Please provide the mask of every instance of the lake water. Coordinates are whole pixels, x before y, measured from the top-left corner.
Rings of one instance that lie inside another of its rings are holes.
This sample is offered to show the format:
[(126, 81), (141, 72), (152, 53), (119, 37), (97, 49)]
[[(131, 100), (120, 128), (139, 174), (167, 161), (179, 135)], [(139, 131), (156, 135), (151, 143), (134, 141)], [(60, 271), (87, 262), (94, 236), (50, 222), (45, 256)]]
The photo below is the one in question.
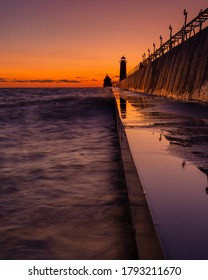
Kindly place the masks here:
[(129, 206), (118, 145), (114, 114), (114, 105), (111, 90), (99, 88), (88, 89), (0, 89), (0, 222), (0, 259), (136, 259), (137, 255), (129, 210)]

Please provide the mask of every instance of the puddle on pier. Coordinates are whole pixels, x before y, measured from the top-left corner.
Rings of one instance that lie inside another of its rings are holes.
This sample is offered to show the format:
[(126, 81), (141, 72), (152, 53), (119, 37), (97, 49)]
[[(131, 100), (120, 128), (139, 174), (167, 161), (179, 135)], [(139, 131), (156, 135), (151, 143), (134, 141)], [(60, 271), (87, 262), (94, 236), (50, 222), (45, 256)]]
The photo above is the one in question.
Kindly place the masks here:
[(206, 106), (201, 104), (189, 104), (143, 94), (139, 94), (126, 91), (116, 91), (114, 93), (121, 118), (125, 128), (130, 147), (144, 190), (145, 194), (151, 210), (154, 222), (166, 254), (167, 259), (208, 259), (208, 244), (207, 240), (208, 232), (208, 226), (206, 214), (208, 211), (207, 180), (207, 121)]
[(205, 193), (206, 181), (206, 175), (203, 173), (191, 163), (187, 163), (180, 158), (174, 156), (167, 153), (169, 143), (160, 133), (144, 129), (125, 129), (134, 160), (139, 173), (147, 200), (150, 206), (155, 224), (168, 258), (173, 259), (192, 259), (203, 258), (207, 259), (208, 255), (206, 243), (207, 244), (208, 227), (206, 214), (208, 211), (208, 198)]
[(170, 144), (168, 149), (171, 154), (181, 157), (185, 160), (193, 163), (206, 174), (208, 174), (208, 106), (204, 104), (182, 102), (175, 100), (171, 100), (163, 97), (140, 93), (136, 93), (117, 89), (114, 93), (122, 122), (126, 128), (152, 128), (159, 131), (165, 137), (169, 140)]

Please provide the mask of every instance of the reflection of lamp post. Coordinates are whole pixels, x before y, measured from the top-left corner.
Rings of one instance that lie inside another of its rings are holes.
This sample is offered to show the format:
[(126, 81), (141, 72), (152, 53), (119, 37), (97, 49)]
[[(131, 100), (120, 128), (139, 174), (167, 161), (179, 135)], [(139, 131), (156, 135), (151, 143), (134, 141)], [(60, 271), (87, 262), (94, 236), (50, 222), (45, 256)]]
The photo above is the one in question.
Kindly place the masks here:
[(169, 47), (171, 50), (172, 46), (172, 27), (173, 26), (169, 25), (170, 35), (170, 43)]
[(154, 58), (156, 58), (155, 49), (155, 43), (153, 43), (153, 54)]
[(150, 49), (148, 49), (148, 56), (150, 56)]

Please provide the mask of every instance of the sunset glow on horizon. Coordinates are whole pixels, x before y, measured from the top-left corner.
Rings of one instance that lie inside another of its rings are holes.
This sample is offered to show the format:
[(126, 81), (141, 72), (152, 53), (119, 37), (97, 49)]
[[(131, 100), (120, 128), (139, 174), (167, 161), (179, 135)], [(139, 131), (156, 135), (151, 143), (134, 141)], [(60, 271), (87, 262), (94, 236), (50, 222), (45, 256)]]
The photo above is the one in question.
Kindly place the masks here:
[(128, 1), (120, 0), (103, 1), (91, 0), (38, 0), (34, 1), (26, 0), (10, 0), (1, 2), (0, 19), (0, 30), (1, 34), (0, 53), (1, 60), (0, 73), (0, 88), (13, 87), (98, 87), (103, 85), (103, 79), (107, 73), (113, 81), (118, 80), (119, 70), (119, 59), (124, 55), (127, 59), (127, 72), (136, 66), (142, 59), (142, 55), (149, 47), (152, 51), (154, 42), (159, 48), (159, 38), (161, 34), (164, 42), (169, 39), (169, 24), (173, 26), (173, 34), (182, 27), (184, 19), (183, 10), (186, 9), (188, 13), (188, 21), (197, 16), (200, 10), (207, 8), (207, 0), (190, 1), (186, 0), (177, 0), (169, 2), (163, 0), (155, 1), (144, 1), (132, 0)]

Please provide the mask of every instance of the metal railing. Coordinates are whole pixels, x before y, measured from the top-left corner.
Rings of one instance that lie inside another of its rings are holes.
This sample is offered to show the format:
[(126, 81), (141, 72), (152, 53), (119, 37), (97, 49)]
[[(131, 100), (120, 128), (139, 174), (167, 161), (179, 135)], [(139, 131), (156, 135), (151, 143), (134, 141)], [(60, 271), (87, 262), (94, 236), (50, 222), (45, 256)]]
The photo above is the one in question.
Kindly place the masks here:
[(184, 12), (184, 24), (183, 26), (176, 34), (172, 35), (172, 28), (171, 24), (169, 27), (170, 33), (170, 38), (164, 43), (162, 43), (162, 36), (160, 36), (160, 46), (159, 48), (155, 50), (155, 45), (153, 42), (153, 51), (154, 52), (150, 53), (150, 49), (148, 49), (148, 55), (147, 59), (146, 56), (145, 52), (142, 56), (142, 62), (141, 62), (134, 68), (129, 72), (128, 71), (127, 76), (129, 76), (133, 74), (143, 66), (148, 64), (169, 51), (177, 45), (181, 44), (183, 42), (202, 30), (202, 25), (208, 18), (208, 8), (202, 11), (200, 11), (198, 16), (197, 16), (188, 23), (187, 22), (187, 13), (185, 9)]

